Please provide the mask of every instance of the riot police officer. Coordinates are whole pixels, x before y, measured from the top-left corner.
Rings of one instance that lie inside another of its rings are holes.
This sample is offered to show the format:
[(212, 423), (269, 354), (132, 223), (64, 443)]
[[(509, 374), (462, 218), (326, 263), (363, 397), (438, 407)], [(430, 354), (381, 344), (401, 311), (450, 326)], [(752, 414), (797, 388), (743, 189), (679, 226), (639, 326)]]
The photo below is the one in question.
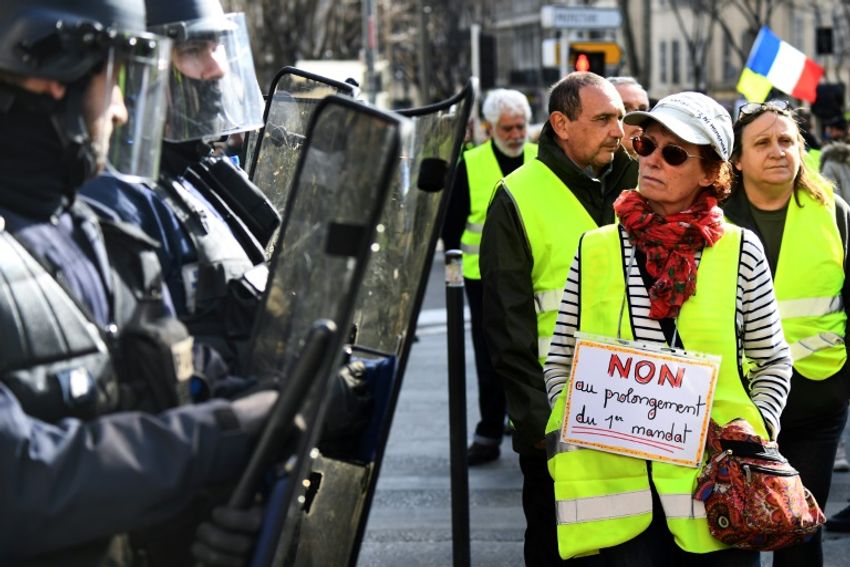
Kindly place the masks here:
[(197, 339), (215, 347), (233, 368), (238, 368), (240, 348), (246, 346), (256, 308), (267, 274), (264, 251), (269, 234), (258, 236), (247, 228), (257, 225), (227, 204), (241, 205), (248, 199), (256, 200), (262, 210), (279, 222), (276, 211), (240, 170), (236, 171), (228, 160), (213, 159), (211, 143), (227, 135), (261, 127), (263, 102), (255, 74), (243, 13), (225, 14), (218, 0), (146, 0), (148, 29), (174, 40), (163, 147), (162, 174), (156, 184), (128, 183), (108, 174), (94, 180), (80, 190), (85, 197), (96, 202), (100, 213), (136, 224), (160, 244), (160, 259), (179, 316)]
[(268, 391), (231, 403), (217, 401), (154, 413), (128, 412), (124, 409), (158, 410), (176, 403), (180, 380), (192, 373), (191, 340), (180, 323), (169, 316), (172, 311), (150, 240), (141, 232), (120, 223), (102, 222), (75, 197), (78, 185), (109, 163), (134, 176), (155, 174), (156, 147), (145, 144), (158, 141), (157, 86), (168, 58), (168, 42), (145, 32), (142, 0), (4, 0), (0, 7), (0, 267), (0, 503), (0, 562), (18, 561), (62, 550), (61, 564), (96, 564), (104, 558), (106, 540), (118, 533), (150, 525), (180, 510), (204, 484), (235, 476), (246, 461), (248, 449), (276, 395)]

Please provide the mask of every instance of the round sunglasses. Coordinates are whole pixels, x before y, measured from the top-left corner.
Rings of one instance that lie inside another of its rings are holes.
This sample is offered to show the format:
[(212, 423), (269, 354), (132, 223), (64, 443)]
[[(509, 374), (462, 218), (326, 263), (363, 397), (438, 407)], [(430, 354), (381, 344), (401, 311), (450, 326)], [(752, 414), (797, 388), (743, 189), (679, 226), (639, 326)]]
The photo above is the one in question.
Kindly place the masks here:
[[(661, 147), (661, 153), (662, 157), (666, 163), (672, 166), (679, 166), (685, 163), (688, 158), (692, 158), (703, 159), (702, 156), (690, 154), (682, 147), (673, 144), (669, 144)], [(650, 156), (659, 146), (646, 136), (638, 136), (631, 139), (633, 148), (638, 155), (644, 157)]]

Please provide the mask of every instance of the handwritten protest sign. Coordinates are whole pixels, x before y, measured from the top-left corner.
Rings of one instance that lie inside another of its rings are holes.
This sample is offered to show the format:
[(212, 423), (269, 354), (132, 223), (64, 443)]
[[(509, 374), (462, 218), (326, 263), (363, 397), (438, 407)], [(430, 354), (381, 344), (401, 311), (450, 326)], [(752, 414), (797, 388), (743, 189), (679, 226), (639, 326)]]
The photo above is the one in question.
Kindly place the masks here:
[(670, 349), (646, 348), (636, 343), (592, 340), (579, 334), (577, 338), (561, 435), (563, 442), (635, 457), (696, 467), (701, 461), (720, 361), (716, 356), (692, 355)]

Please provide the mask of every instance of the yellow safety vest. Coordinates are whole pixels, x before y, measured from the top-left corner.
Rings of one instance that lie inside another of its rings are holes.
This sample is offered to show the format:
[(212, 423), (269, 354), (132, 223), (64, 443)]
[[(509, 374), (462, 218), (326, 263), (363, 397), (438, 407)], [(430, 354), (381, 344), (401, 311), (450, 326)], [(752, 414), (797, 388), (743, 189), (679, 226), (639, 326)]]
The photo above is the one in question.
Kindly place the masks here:
[(541, 367), (547, 356), (568, 271), (578, 246), (579, 237), (585, 232), (597, 228), (597, 224), (568, 187), (548, 167), (538, 160), (532, 160), (505, 178), (503, 184), (516, 205), (533, 258), (532, 279), (535, 309), (537, 317), (538, 357)]
[[(646, 529), (652, 517), (651, 481), (660, 496), (669, 529), (680, 547), (688, 552), (705, 553), (726, 548), (709, 534), (703, 503), (692, 499), (698, 469), (654, 461), (649, 474), (645, 460), (567, 445), (559, 441), (567, 390), (566, 386), (555, 404), (547, 426), (548, 463), (555, 485), (557, 532), (560, 556), (565, 559), (594, 553), (630, 540)], [(725, 235), (712, 247), (703, 250), (697, 274), (697, 292), (684, 303), (677, 322), (678, 332), (686, 349), (722, 356), (711, 415), (720, 424), (741, 416), (751, 423), (761, 436), (768, 435), (759, 411), (744, 389), (738, 371), (736, 317), (737, 280), (742, 230), (727, 224)], [(612, 337), (616, 336), (621, 305), (626, 293), (621, 259), (623, 255), (617, 226), (611, 225), (586, 234), (581, 247), (580, 331)], [(623, 310), (623, 338), (633, 339), (629, 313)]]
[[(499, 164), (492, 148), (492, 139), (464, 153), (464, 159), (466, 165), (470, 197), (470, 211), (464, 232), (461, 238), (461, 247), (463, 254), (463, 276), (468, 279), (481, 279), (479, 263), (479, 253), (482, 234), (487, 209), (494, 193), (497, 184), (503, 177)], [(524, 149), (524, 164), (532, 161), (537, 154), (537, 144), (526, 143)]]
[(792, 196), (788, 206), (774, 282), (784, 334), (790, 347), (795, 369), (804, 377), (814, 380), (823, 380), (837, 373), (845, 363), (847, 356), (845, 345), (846, 314), (841, 293), (845, 278), (843, 245), (835, 219), (835, 202), (831, 190), (825, 206), (818, 202), (805, 191), (798, 191), (801, 207)]
[(821, 156), (822, 152), (820, 149), (809, 149), (803, 153), (803, 161), (814, 171), (820, 171), (821, 160)]

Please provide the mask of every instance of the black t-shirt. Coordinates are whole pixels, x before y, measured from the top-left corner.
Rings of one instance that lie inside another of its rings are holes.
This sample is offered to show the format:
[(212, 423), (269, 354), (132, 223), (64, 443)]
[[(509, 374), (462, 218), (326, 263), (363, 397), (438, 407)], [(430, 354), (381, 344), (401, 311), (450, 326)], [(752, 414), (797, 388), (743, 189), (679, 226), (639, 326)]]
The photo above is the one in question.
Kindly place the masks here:
[(787, 214), (787, 204), (780, 209), (769, 211), (759, 209), (750, 203), (749, 205), (751, 214), (759, 231), (767, 260), (772, 274), (776, 274), (784, 227)]

